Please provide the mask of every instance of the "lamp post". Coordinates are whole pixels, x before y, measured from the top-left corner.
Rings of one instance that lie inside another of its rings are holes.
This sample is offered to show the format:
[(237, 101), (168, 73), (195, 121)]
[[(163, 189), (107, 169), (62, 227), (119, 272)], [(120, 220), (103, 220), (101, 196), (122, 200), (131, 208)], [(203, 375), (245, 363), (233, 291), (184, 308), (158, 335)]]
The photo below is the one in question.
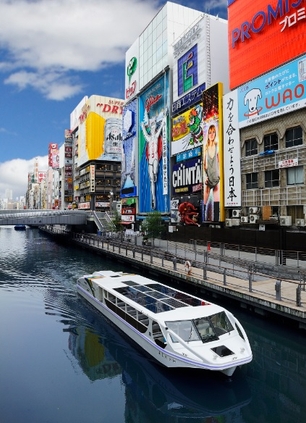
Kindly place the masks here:
[(112, 213), (113, 196), (114, 194), (111, 190), (110, 192), (110, 204), (109, 202), (110, 206), (110, 213)]

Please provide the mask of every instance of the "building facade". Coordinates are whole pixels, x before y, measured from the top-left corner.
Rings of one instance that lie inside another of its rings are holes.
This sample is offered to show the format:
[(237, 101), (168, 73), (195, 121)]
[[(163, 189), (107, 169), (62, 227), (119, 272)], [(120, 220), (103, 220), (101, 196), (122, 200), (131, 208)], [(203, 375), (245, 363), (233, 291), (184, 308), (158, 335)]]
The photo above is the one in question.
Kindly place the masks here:
[[(224, 115), (227, 123), (224, 127), (224, 136), (234, 150), (233, 161), (240, 161), (241, 179), (236, 172), (236, 178), (232, 177), (229, 163), (225, 171), (225, 197), (228, 198), (227, 224), (254, 224), (263, 230), (269, 225), (292, 226), (305, 226), (306, 198), (305, 170), (306, 160), (306, 146), (305, 142), (306, 128), (305, 112), (306, 108), (306, 58), (305, 54), (306, 36), (306, 9), (304, 1), (288, 2), (277, 0), (255, 2), (246, 4), (240, 0), (232, 0), (228, 6), (229, 29), (230, 86), (232, 90), (224, 101)], [(236, 198), (231, 194), (236, 183), (238, 188)], [(225, 154), (230, 155), (230, 151), (225, 149)], [(232, 108), (229, 114), (230, 103)]]
[[(130, 221), (139, 223), (151, 212), (157, 211), (174, 223), (179, 223), (180, 205), (187, 202), (198, 219), (185, 220), (184, 224), (200, 224), (204, 221), (203, 206), (204, 197), (202, 148), (204, 143), (203, 100), (203, 91), (223, 80), (225, 90), (228, 90), (227, 22), (223, 20), (168, 1), (126, 53), (126, 69), (125, 102), (123, 114), (123, 155), (121, 189), (120, 194), (123, 200), (122, 213), (127, 209), (133, 217), (129, 216)], [(195, 175), (192, 179), (180, 177), (182, 173)]]

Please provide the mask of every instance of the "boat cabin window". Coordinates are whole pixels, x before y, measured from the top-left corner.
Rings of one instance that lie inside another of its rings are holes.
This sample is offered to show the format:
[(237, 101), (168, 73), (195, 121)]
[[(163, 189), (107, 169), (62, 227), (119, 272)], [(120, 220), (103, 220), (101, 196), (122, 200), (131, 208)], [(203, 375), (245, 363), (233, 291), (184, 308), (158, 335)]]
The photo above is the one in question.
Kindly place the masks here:
[(193, 320), (196, 326), (200, 336), (203, 342), (208, 342), (219, 338), (219, 336), (223, 335), (233, 330), (233, 327), (227, 316), (225, 312), (221, 312), (214, 315)]
[(217, 339), (222, 335), (227, 333), (233, 330), (233, 327), (227, 316), (225, 312), (221, 312), (211, 316), (199, 318), (200, 319), (178, 321), (166, 322), (167, 327), (175, 334), (170, 334), (172, 342), (179, 342), (179, 338), (185, 342), (202, 340), (202, 342), (209, 342)]
[[(196, 329), (192, 320), (182, 320), (184, 321), (166, 322), (167, 327), (175, 334), (184, 341), (186, 342), (193, 341), (199, 341), (200, 339), (198, 332)], [(174, 335), (170, 333), (170, 335), (172, 342), (179, 342), (179, 339)]]

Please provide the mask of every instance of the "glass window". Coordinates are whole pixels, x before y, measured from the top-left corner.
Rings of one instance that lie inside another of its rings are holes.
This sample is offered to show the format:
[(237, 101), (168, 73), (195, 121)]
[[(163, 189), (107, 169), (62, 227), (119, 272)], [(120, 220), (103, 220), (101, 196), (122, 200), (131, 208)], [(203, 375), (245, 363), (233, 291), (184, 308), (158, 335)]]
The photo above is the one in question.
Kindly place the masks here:
[(246, 140), (245, 143), (246, 152), (246, 156), (249, 156), (254, 155), (258, 153), (257, 146), (257, 142), (256, 138), (251, 138), (253, 139)]
[(265, 171), (265, 187), (268, 188), (275, 187), (279, 186), (279, 169), (275, 169), (270, 171)]
[(304, 170), (303, 166), (299, 166), (295, 167), (287, 168), (287, 185), (291, 185), (302, 184), (304, 183)]
[(301, 126), (297, 126), (292, 128), (287, 129), (285, 134), (286, 144), (286, 148), (291, 147), (292, 147), (303, 144), (303, 135)]
[(264, 151), (274, 150), (278, 150), (278, 137), (277, 133), (272, 133), (264, 136)]
[[(198, 332), (195, 328), (195, 327), (192, 321), (187, 321), (186, 320), (182, 321), (166, 322), (167, 327), (173, 332), (186, 342), (191, 341), (198, 341), (200, 340)], [(170, 333), (171, 338), (172, 342), (179, 342), (178, 338), (177, 338), (172, 334)]]
[(246, 189), (253, 189), (258, 188), (258, 173), (249, 173), (251, 174), (246, 174)]

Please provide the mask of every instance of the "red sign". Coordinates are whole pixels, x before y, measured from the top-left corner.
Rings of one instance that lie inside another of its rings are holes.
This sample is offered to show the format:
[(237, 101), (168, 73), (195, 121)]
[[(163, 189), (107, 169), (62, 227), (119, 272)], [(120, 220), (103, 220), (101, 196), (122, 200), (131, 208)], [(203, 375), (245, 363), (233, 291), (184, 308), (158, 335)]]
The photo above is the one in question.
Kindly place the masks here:
[(306, 37), (306, 0), (259, 0), (253, 1), (237, 0), (233, 0), (228, 9), (229, 47), (230, 75), (230, 88), (233, 89), (305, 53)]

